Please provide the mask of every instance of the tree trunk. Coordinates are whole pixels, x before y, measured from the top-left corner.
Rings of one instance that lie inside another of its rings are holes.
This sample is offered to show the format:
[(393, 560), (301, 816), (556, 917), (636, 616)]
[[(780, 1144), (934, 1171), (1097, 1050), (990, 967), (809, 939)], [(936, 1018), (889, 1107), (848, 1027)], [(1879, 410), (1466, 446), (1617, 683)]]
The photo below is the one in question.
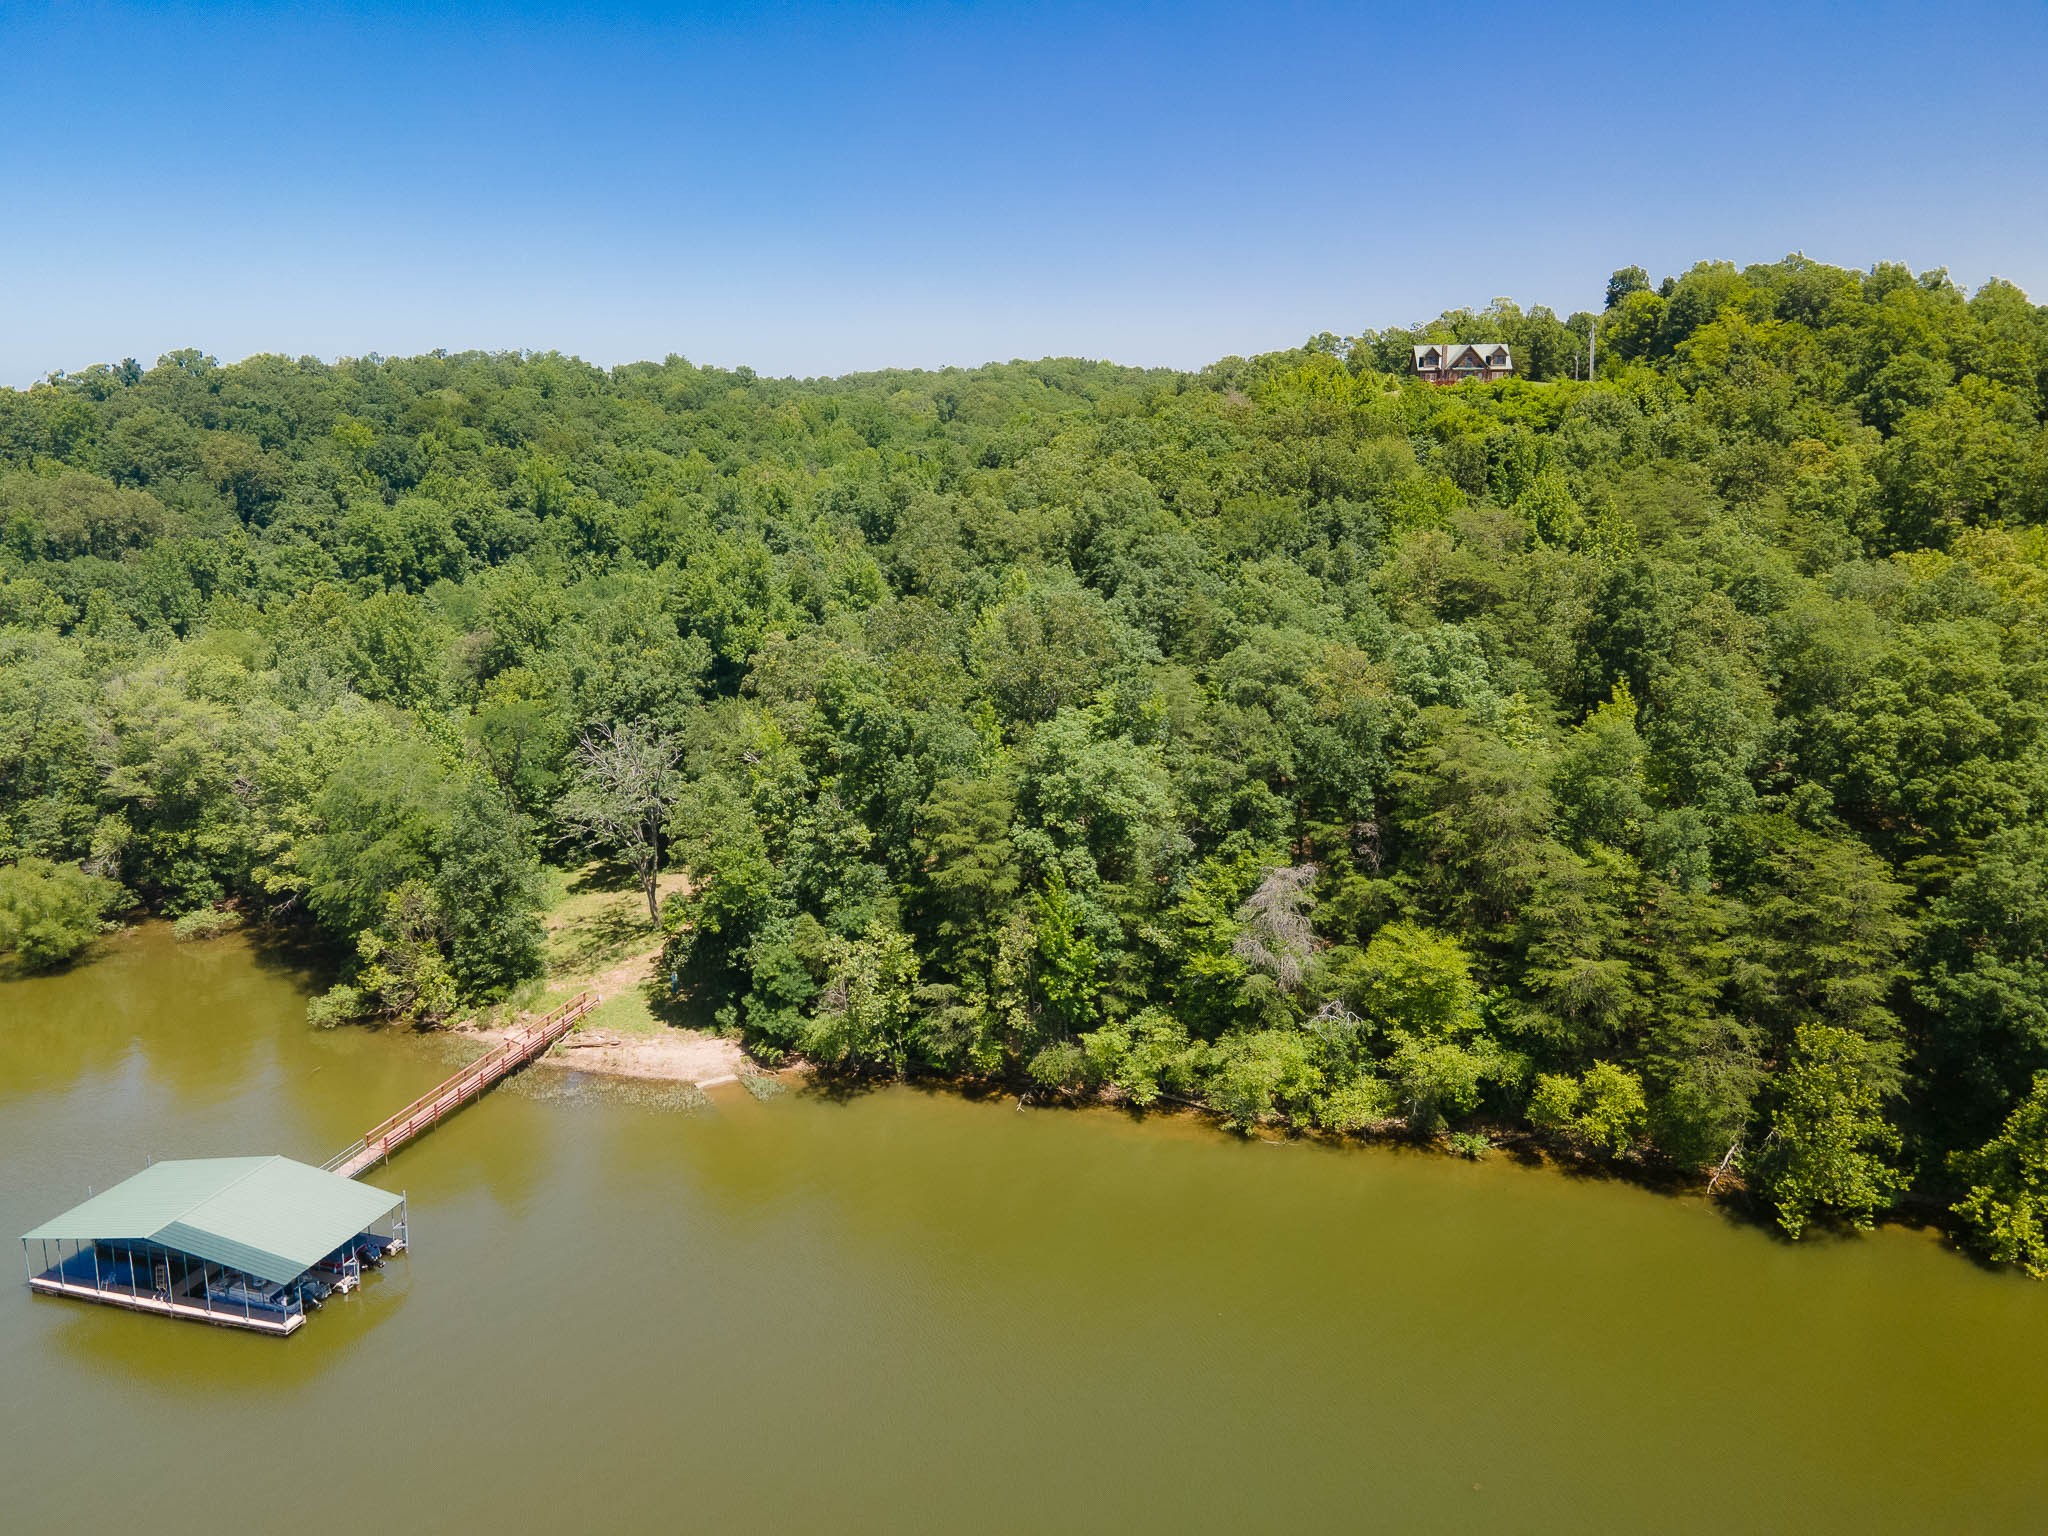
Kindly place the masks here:
[(1713, 1193), (1721, 1180), (1729, 1171), (1742, 1147), (1742, 1138), (1739, 1134), (1730, 1147), (1711, 1177), (1707, 1189), (1708, 1194)]
[(659, 807), (651, 807), (643, 819), (643, 828), (646, 835), (643, 877), (651, 925), (659, 927), (658, 877), (661, 859), (662, 826)]

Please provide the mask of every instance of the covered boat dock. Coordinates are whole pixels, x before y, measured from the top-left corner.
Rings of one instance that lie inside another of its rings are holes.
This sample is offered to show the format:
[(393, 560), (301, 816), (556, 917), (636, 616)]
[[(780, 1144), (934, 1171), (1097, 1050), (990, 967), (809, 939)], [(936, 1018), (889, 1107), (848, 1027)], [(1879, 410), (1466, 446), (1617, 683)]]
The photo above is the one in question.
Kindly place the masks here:
[(357, 1284), (363, 1268), (406, 1248), (406, 1198), (282, 1156), (162, 1160), (22, 1236), (31, 1290), (178, 1318), (284, 1336), (304, 1325), (307, 1308)]

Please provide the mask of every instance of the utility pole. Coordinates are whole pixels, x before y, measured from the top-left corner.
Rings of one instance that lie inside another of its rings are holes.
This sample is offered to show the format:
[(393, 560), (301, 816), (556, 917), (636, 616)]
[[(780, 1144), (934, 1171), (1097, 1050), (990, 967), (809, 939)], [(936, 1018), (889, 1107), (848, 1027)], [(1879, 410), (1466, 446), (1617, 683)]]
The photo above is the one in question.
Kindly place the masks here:
[(1598, 315), (1593, 317), (1589, 326), (1589, 338), (1587, 372), (1587, 380), (1592, 380), (1594, 376), (1596, 353)]

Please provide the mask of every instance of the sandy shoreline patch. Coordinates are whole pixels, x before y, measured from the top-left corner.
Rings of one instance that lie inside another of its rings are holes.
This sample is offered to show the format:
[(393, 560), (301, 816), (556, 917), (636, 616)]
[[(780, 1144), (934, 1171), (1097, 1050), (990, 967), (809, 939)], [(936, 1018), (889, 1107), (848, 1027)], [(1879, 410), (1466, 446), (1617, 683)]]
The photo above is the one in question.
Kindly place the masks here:
[(685, 1029), (676, 1029), (660, 1035), (621, 1035), (574, 1032), (540, 1060), (540, 1064), (614, 1076), (663, 1081), (686, 1081), (702, 1086), (735, 1079), (744, 1072), (755, 1070), (736, 1040)]
[[(640, 1080), (693, 1083), (700, 1087), (733, 1080), (759, 1071), (735, 1039), (683, 1028), (669, 1028), (650, 1033), (613, 1031), (600, 1027), (586, 1031), (579, 1027), (536, 1061), (536, 1065)], [(468, 1028), (448, 1032), (454, 1037), (474, 1039), (488, 1047), (503, 1042), (511, 1032), (510, 1027)]]

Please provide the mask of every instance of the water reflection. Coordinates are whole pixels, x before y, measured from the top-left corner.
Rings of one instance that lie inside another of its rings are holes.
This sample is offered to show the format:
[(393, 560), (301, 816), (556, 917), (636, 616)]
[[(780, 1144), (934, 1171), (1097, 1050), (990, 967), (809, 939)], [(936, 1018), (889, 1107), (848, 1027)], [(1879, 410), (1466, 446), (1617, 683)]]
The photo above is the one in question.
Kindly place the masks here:
[(357, 1293), (332, 1296), (288, 1342), (234, 1329), (178, 1322), (57, 1297), (35, 1296), (32, 1303), (57, 1315), (50, 1341), (65, 1368), (90, 1376), (117, 1377), (182, 1406), (191, 1404), (194, 1392), (231, 1394), (236, 1401), (294, 1400), (318, 1386), (333, 1368), (378, 1330), (399, 1325), (409, 1292), (408, 1258), (402, 1256), (367, 1274)]
[[(6, 1022), (0, 1029), (0, 1102), (20, 1093), (63, 1089), (132, 1061), (144, 1069), (153, 1085), (182, 1096), (222, 1098), (245, 1092), (269, 1051), (266, 1036), (240, 1029), (223, 1034), (217, 1024), (222, 1018), (270, 1013), (303, 1019), (305, 989), (302, 977), (258, 964), (247, 939), (237, 935), (193, 945), (177, 944), (165, 924), (150, 924), (108, 939), (98, 959), (67, 972), (0, 983)], [(135, 1050), (146, 1032), (148, 1051)]]

